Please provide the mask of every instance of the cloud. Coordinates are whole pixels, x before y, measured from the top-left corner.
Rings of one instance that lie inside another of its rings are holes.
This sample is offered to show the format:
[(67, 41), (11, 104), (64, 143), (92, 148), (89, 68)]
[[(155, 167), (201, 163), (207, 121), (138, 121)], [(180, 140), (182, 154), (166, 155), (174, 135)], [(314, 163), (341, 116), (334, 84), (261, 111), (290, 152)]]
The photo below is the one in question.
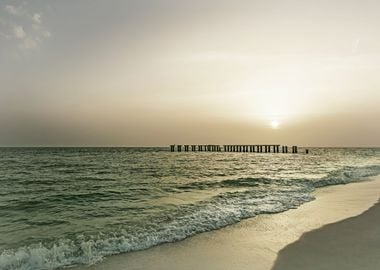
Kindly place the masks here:
[(32, 49), (37, 47), (40, 41), (39, 39), (31, 38), (32, 37), (27, 37), (27, 39), (26, 37), (20, 45), (19, 43), (19, 48), (26, 49)]
[(7, 42), (9, 48), (17, 47), (17, 49), (26, 50), (38, 48), (44, 41), (51, 37), (51, 33), (48, 28), (44, 25), (42, 12), (32, 11), (27, 2), (23, 2), (18, 5), (14, 4), (4, 5), (0, 4), (0, 41), (3, 40)]
[(48, 31), (44, 31), (43, 30), (42, 35), (47, 38), (51, 37), (51, 33)]
[(19, 15), (20, 13), (19, 9), (16, 7), (12, 5), (6, 5), (4, 8), (4, 10), (10, 14), (15, 15)]
[(41, 18), (41, 14), (35, 13), (32, 17), (34, 22), (38, 24), (41, 24), (42, 23)]
[(13, 30), (14, 36), (18, 39), (24, 39), (26, 36), (26, 34), (22, 26), (18, 25), (14, 26)]
[(0, 33), (0, 37), (2, 37), (7, 40), (9, 40), (11, 37), (8, 35), (1, 32)]

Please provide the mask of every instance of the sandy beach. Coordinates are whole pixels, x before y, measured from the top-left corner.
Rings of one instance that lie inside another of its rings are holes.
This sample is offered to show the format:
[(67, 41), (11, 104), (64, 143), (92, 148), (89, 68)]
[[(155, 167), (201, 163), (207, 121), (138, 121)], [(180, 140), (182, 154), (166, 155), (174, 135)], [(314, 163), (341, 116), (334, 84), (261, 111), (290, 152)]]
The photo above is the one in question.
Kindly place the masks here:
[(281, 250), (272, 270), (279, 270), (302, 269), (306, 268), (315, 270), (330, 269), (343, 269), (350, 270), (359, 269), (363, 270), (380, 269), (380, 234), (379, 230), (380, 212), (380, 204), (378, 203), (362, 214), (336, 223), (327, 225), (319, 229), (304, 234), (300, 239)]
[(160, 245), (147, 250), (113, 256), (96, 265), (76, 268), (81, 269), (101, 270), (110, 269), (144, 269), (148, 270), (187, 269), (255, 269), (259, 270), (270, 269), (303, 269), (307, 263), (307, 269), (379, 269), (379, 259), (374, 255), (379, 254), (380, 240), (380, 229), (378, 225), (380, 221), (380, 206), (373, 207), (380, 197), (380, 176), (369, 181), (321, 188), (314, 192), (316, 200), (302, 205), (299, 208), (276, 214), (258, 216), (219, 230), (197, 235), (179, 242)]

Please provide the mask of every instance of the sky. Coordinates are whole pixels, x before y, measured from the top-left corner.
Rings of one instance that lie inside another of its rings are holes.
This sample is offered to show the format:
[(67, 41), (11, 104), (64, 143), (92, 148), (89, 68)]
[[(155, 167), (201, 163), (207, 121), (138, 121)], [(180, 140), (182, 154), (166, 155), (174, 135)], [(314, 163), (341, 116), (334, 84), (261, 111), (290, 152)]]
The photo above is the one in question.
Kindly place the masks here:
[(306, 146), (380, 146), (380, 2), (373, 0), (249, 0), (245, 1), (203, 0), (109, 0), (44, 0), (22, 1), (0, 0), (0, 146), (165, 146), (171, 144), (282, 144)]

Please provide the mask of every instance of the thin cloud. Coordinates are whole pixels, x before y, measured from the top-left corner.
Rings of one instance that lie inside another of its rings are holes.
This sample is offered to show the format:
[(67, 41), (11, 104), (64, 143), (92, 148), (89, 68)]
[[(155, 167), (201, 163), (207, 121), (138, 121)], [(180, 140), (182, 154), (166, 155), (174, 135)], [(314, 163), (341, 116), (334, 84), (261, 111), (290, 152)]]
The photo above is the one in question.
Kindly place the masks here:
[(42, 23), (41, 18), (41, 14), (35, 13), (32, 17), (34, 22), (38, 24), (41, 24)]
[(26, 36), (26, 34), (22, 26), (18, 25), (16, 25), (15, 27), (14, 25), (13, 31), (15, 38), (20, 39), (24, 39)]
[(0, 5), (0, 39), (7, 40), (10, 48), (15, 46), (20, 49), (25, 50), (38, 48), (45, 40), (51, 37), (51, 33), (43, 23), (43, 15), (41, 12), (31, 11), (26, 2), (24, 2), (19, 5)]
[(8, 35), (1, 32), (0, 33), (0, 37), (2, 37), (8, 40), (12, 37)]
[(4, 8), (5, 11), (12, 15), (19, 15), (20, 13), (20, 12), (19, 8), (12, 5), (6, 5)]

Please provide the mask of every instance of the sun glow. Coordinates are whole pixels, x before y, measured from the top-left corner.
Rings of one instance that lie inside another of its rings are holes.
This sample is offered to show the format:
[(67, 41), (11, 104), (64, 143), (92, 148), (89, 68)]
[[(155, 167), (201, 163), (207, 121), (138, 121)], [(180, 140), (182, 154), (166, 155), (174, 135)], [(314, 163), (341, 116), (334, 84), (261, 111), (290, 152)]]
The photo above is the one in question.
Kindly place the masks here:
[(274, 121), (271, 121), (271, 124), (270, 122), (272, 129), (276, 129), (279, 128), (280, 123), (276, 120), (272, 120)]

